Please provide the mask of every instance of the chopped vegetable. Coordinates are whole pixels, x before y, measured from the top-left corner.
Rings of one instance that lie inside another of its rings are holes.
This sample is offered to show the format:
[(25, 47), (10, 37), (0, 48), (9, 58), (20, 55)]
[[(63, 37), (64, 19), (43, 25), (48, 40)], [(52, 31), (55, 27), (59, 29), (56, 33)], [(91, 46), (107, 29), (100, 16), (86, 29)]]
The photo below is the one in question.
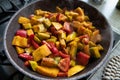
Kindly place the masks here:
[(38, 33), (39, 32), (46, 32), (46, 29), (43, 24), (38, 24), (33, 26), (33, 31)]
[(34, 72), (35, 70), (36, 72), (36, 69), (38, 65), (36, 61), (29, 61), (30, 64)]
[(84, 65), (84, 66), (88, 64), (90, 57), (90, 56), (82, 52), (78, 52), (80, 53), (77, 53), (77, 62), (82, 65)]
[(32, 56), (26, 53), (22, 53), (24, 54), (19, 54), (19, 57), (25, 60), (32, 60), (34, 58)]
[(65, 58), (61, 59), (58, 65), (58, 67), (59, 67), (61, 71), (66, 72), (67, 72), (70, 66), (70, 58)]
[(70, 56), (69, 55), (64, 53), (60, 51), (59, 52), (59, 56), (63, 58), (70, 58)]
[(77, 49), (77, 42), (76, 41), (72, 41), (70, 44), (70, 48), (69, 53), (71, 57), (71, 59), (75, 60), (76, 59)]
[(32, 46), (29, 47), (24, 49), (26, 53), (30, 54), (36, 49)]
[(40, 40), (42, 40), (50, 38), (50, 35), (47, 33), (38, 33), (37, 35)]
[(58, 38), (61, 39), (66, 39), (66, 32), (62, 31), (64, 30), (59, 30), (58, 33)]
[(57, 77), (57, 75), (59, 71), (59, 69), (58, 68), (50, 67), (41, 66), (37, 66), (36, 71), (41, 74), (52, 77)]
[(23, 47), (23, 48), (28, 46), (28, 45), (27, 41), (28, 43), (27, 38), (22, 37), (18, 36), (14, 36), (14, 38), (12, 42), (12, 45), (19, 46), (19, 47)]
[(45, 19), (43, 22), (48, 29), (51, 25), (51, 21), (49, 19)]
[(25, 29), (31, 29), (32, 27), (31, 23), (23, 23), (24, 30)]
[(20, 47), (16, 46), (17, 53), (19, 54), (24, 53), (24, 49)]
[(63, 27), (60, 23), (56, 22), (52, 22), (52, 25), (56, 28), (54, 29), (58, 30)]
[(66, 40), (67, 42), (71, 41), (77, 36), (76, 32), (73, 32), (67, 36)]
[(38, 61), (47, 56), (51, 54), (51, 52), (47, 46), (45, 45), (43, 45), (41, 46), (35, 50), (32, 54), (35, 61)]
[(70, 62), (70, 66), (72, 66), (72, 67), (76, 65), (76, 61), (75, 60), (71, 60)]
[(41, 42), (41, 41), (35, 34), (34, 39), (38, 44)]
[(27, 37), (27, 33), (26, 30), (24, 30), (20, 29), (22, 30), (17, 30), (16, 35), (16, 36)]
[(31, 40), (31, 42), (35, 49), (39, 48), (39, 45), (33, 40)]
[(86, 67), (81, 65), (80, 65), (76, 65), (72, 67), (68, 70), (68, 77), (70, 77), (77, 73), (81, 71)]
[(65, 21), (67, 20), (67, 18), (64, 14), (58, 13), (58, 16), (57, 14), (56, 19), (58, 22)]
[(95, 43), (100, 42), (102, 39), (100, 33), (99, 35), (99, 30), (95, 30), (92, 35), (91, 37), (91, 41)]
[(43, 58), (41, 64), (43, 66), (52, 67), (56, 67), (57, 65), (54, 59), (52, 58)]
[(56, 75), (59, 77), (67, 77), (67, 72), (60, 72)]
[(34, 33), (32, 29), (28, 29), (27, 31), (27, 35), (30, 36), (30, 35), (34, 35)]
[(97, 47), (91, 47), (90, 49), (91, 55), (92, 53), (95, 58), (100, 58), (101, 56), (100, 51), (99, 53), (99, 48)]
[(63, 29), (63, 30), (69, 34), (73, 32), (73, 30), (71, 26), (70, 27), (70, 23), (66, 22), (64, 22)]

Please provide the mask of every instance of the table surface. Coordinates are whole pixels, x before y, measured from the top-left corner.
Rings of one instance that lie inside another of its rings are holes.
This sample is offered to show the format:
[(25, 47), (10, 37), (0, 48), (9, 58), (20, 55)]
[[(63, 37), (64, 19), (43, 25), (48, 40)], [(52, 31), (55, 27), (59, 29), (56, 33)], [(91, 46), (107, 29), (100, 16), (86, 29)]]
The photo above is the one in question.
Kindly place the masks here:
[[(98, 3), (93, 2), (93, 0), (82, 0), (84, 1), (98, 9), (106, 18), (111, 26), (113, 31), (117, 33), (119, 36), (120, 34), (120, 9), (119, 11), (116, 7), (118, 0), (102, 0), (104, 1), (100, 4), (96, 4)], [(102, 76), (104, 68), (106, 65), (104, 65), (101, 67), (86, 80), (101, 80), (102, 78)], [(111, 54), (108, 59), (109, 60), (113, 57), (119, 55), (120, 55), (119, 51), (120, 49), (120, 40), (119, 40), (112, 50)]]

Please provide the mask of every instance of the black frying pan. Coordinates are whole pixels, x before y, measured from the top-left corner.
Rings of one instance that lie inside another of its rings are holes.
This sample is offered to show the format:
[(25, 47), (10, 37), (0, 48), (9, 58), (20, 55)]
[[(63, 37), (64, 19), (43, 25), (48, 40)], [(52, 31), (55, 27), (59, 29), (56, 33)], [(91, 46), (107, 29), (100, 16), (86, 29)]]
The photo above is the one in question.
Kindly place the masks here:
[[(89, 75), (100, 67), (105, 62), (107, 58), (110, 54), (111, 49), (112, 47), (113, 41), (113, 37), (111, 28), (104, 16), (94, 8), (86, 3), (82, 1), (78, 0), (40, 0), (32, 3), (27, 6), (26, 6), (21, 9), (12, 17), (7, 26), (5, 32), (4, 39), (4, 43), (6, 54), (8, 58), (15, 68), (19, 70), (19, 71), (32, 78), (37, 79), (67, 79), (71, 80), (74, 79), (74, 80), (82, 78)], [(86, 69), (79, 73), (69, 78), (58, 78), (60, 77), (55, 78), (47, 77), (39, 74), (31, 70), (24, 66), (24, 62), (19, 58), (18, 59), (18, 55), (15, 49), (12, 45), (12, 40), (16, 32), (20, 27), (20, 25), (18, 23), (18, 18), (21, 16), (25, 16), (27, 17), (35, 11), (33, 10), (39, 9), (39, 8), (43, 10), (53, 11), (54, 13), (56, 6), (60, 6), (62, 8), (67, 7), (69, 9), (74, 9), (78, 7), (79, 6), (84, 9), (86, 15), (87, 14), (90, 18), (90, 19), (93, 23), (93, 25), (100, 29), (101, 34), (103, 39), (101, 43), (103, 45), (104, 49), (105, 50), (101, 53), (102, 55), (102, 57), (100, 59), (91, 61), (87, 66)]]

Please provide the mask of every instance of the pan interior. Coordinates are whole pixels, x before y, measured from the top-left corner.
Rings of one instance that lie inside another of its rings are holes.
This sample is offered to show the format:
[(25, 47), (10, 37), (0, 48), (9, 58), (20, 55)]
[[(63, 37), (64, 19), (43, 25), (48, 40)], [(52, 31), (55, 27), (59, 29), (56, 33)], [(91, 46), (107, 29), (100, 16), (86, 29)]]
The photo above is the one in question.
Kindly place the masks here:
[[(30, 4), (29, 5), (24, 7), (17, 12), (12, 18), (8, 24), (8, 25), (5, 32), (4, 43), (5, 48), (7, 57), (8, 57), (12, 64), (19, 70), (23, 73), (24, 73), (29, 76), (35, 79), (55, 79), (57, 78), (52, 78), (44, 76), (41, 75), (31, 70), (24, 66), (24, 62), (20, 59), (18, 58), (18, 54), (17, 54), (15, 49), (14, 46), (10, 45), (12, 44), (12, 40), (16, 32), (20, 27), (20, 25), (18, 23), (18, 18), (21, 16), (29, 17), (34, 11), (34, 10), (39, 9), (50, 11), (55, 11), (56, 6), (58, 6), (62, 8), (66, 7), (71, 10), (72, 9), (76, 9), (74, 8), (80, 7), (84, 9), (86, 15), (87, 14), (90, 18), (90, 19), (93, 23), (94, 26), (97, 26), (98, 30), (99, 28), (102, 36), (103, 41), (101, 42), (102, 46), (103, 44), (104, 50), (101, 54), (102, 54), (101, 58), (95, 61), (91, 61), (87, 66), (86, 69), (70, 78), (61, 78), (64, 79), (78, 79), (86, 76), (90, 74), (103, 64), (106, 59), (110, 54), (110, 52), (109, 50), (111, 49), (113, 40), (112, 39), (112, 33), (111, 28), (104, 16), (96, 9), (84, 2), (79, 0), (72, 0), (74, 1), (68, 0), (63, 0), (65, 1), (59, 0), (40, 0), (35, 2), (34, 2)], [(58, 77), (57, 79), (62, 79)]]

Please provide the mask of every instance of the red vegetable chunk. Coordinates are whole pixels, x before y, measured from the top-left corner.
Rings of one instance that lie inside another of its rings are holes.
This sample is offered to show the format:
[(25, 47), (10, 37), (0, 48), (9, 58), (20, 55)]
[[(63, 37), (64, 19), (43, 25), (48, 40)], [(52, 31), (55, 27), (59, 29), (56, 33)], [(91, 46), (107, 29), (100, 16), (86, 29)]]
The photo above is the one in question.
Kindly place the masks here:
[(34, 58), (32, 56), (26, 53), (22, 53), (24, 54), (20, 54), (19, 57), (25, 60), (32, 60)]
[(59, 77), (67, 77), (67, 72), (60, 72), (56, 75)]
[(36, 50), (39, 46), (38, 43), (37, 44), (34, 40), (30, 40), (32, 41), (32, 44)]
[(30, 41), (33, 40), (34, 40), (34, 34), (33, 34), (29, 36)]
[(50, 44), (44, 40), (43, 39), (42, 44), (46, 44), (46, 45), (51, 51), (52, 48)]
[(83, 43), (87, 45), (89, 42), (89, 37), (86, 33), (86, 35), (83, 35), (79, 37), (82, 42)]
[(26, 67), (29, 67), (30, 65), (29, 61), (25, 61), (24, 64)]
[(79, 52), (77, 55), (77, 62), (82, 65), (87, 65), (89, 61), (90, 57), (90, 56), (82, 52)]
[(51, 50), (54, 55), (55, 56), (59, 56), (59, 51), (53, 42), (47, 42), (44, 40), (43, 39), (42, 44), (46, 44), (49, 49)]
[(59, 55), (59, 51), (58, 50), (55, 46), (51, 45), (52, 49), (51, 50), (54, 55), (57, 56)]
[(17, 30), (16, 35), (23, 37), (27, 37), (27, 33), (26, 30), (25, 30), (19, 29), (21, 30)]
[(70, 66), (70, 58), (65, 58), (61, 59), (58, 65), (58, 67), (62, 70), (60, 71), (67, 72)]
[(60, 51), (59, 50), (59, 55), (63, 58), (70, 58), (70, 55), (68, 55)]
[(63, 29), (63, 30), (69, 34), (73, 32), (73, 30), (71, 26), (70, 27), (70, 23), (66, 22), (64, 22)]

